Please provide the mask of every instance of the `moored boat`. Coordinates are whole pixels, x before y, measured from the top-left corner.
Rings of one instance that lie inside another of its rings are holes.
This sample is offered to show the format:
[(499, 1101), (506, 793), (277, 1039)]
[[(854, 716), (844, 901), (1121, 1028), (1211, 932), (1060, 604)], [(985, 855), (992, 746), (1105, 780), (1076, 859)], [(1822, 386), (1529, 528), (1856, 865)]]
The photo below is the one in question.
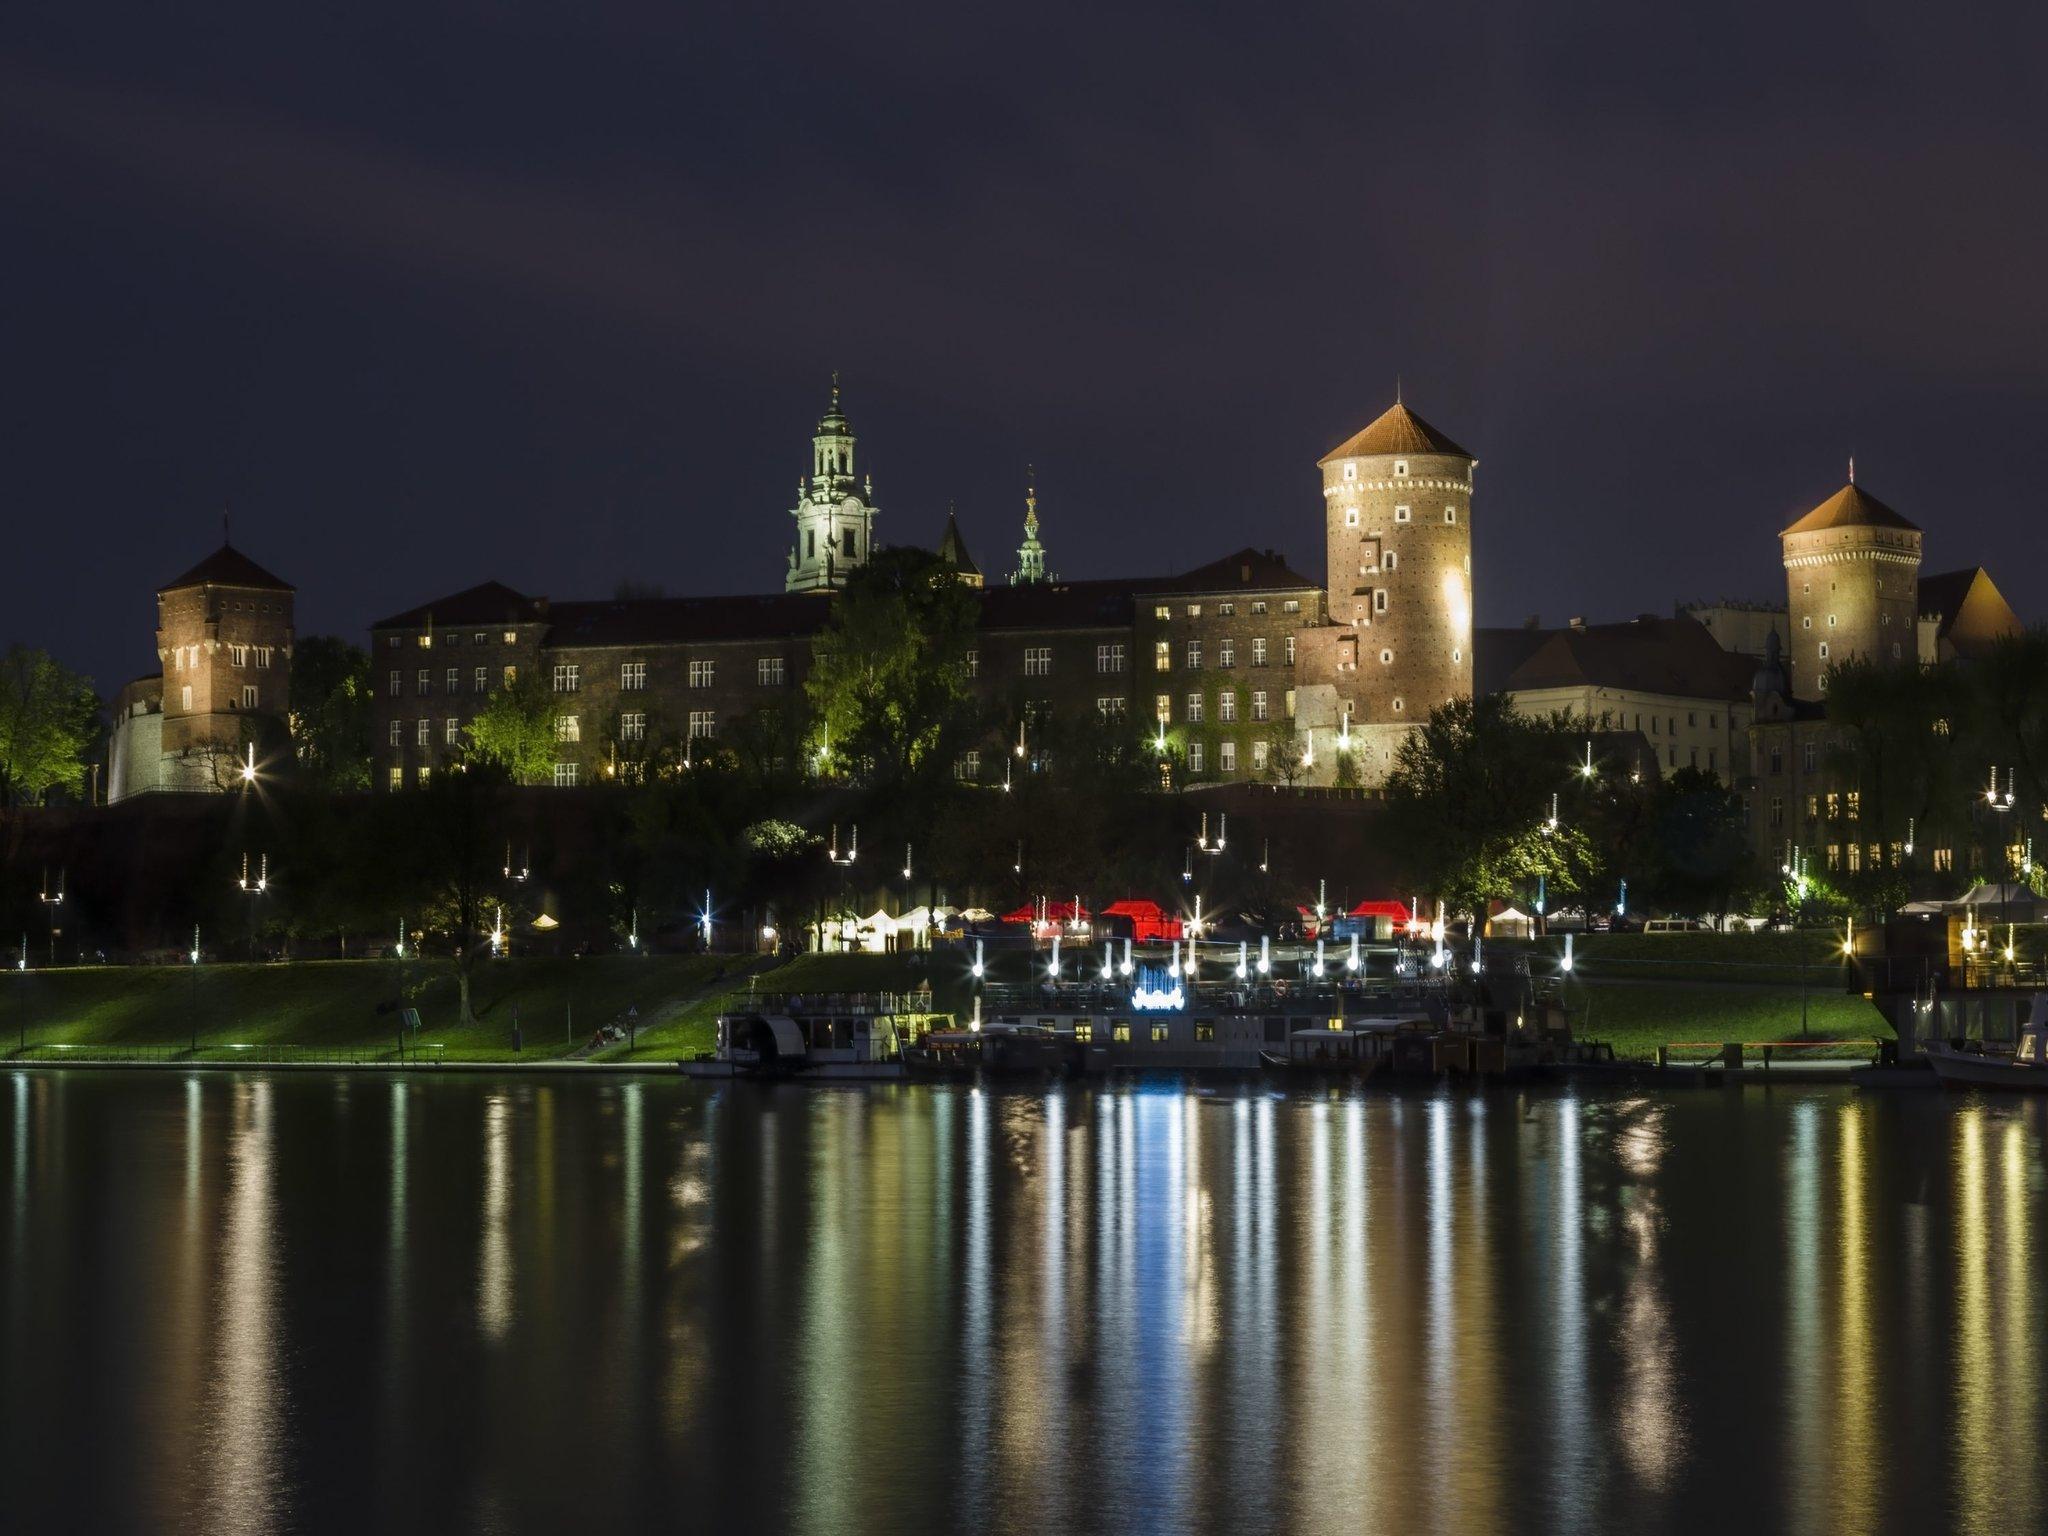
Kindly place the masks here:
[(2009, 1053), (1982, 1049), (1982, 1042), (1952, 1040), (1930, 1043), (1923, 1052), (1943, 1085), (1970, 1086), (2019, 1091), (2048, 1092), (2048, 992), (2038, 992), (2033, 996), (2029, 1018), (2020, 1031), (2015, 1049)]

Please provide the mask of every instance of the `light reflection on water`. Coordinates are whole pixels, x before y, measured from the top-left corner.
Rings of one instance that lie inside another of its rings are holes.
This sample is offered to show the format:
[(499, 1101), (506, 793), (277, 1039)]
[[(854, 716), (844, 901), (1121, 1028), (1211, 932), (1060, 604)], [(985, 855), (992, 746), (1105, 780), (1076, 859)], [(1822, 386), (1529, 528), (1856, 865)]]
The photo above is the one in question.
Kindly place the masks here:
[(2043, 1105), (1810, 1090), (1682, 1094), (1278, 1094), (1247, 1088), (720, 1090), (661, 1079), (561, 1082), (12, 1072), (7, 1095), (0, 1467), (12, 1528), (463, 1531), (664, 1526), (793, 1531), (1924, 1531), (2007, 1532), (2041, 1523)]

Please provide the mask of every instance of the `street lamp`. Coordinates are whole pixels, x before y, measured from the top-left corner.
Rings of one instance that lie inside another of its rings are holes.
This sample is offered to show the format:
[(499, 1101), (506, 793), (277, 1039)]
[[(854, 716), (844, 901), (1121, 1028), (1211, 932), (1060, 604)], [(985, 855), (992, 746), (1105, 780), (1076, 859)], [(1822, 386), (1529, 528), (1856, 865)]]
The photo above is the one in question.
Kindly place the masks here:
[(2006, 786), (2002, 794), (1999, 788), (1999, 769), (1994, 765), (1990, 771), (1990, 782), (1986, 794), (1986, 802), (1994, 812), (2002, 813), (2010, 811), (2015, 804), (2014, 769), (2006, 769)]
[(239, 771), (239, 777), (244, 784), (253, 784), (257, 777), (257, 772), (255, 756), (255, 746), (252, 741), (247, 748), (247, 756)]
[(57, 886), (52, 890), (46, 869), (44, 873), (43, 888), (39, 898), (46, 910), (49, 928), (49, 962), (53, 967), (55, 963), (55, 939), (59, 929), (59, 912), (65, 897), (67, 872), (60, 868)]
[(1589, 737), (1586, 742), (1584, 758), (1577, 770), (1582, 779), (1590, 781), (1597, 775), (1593, 759), (1593, 742)]

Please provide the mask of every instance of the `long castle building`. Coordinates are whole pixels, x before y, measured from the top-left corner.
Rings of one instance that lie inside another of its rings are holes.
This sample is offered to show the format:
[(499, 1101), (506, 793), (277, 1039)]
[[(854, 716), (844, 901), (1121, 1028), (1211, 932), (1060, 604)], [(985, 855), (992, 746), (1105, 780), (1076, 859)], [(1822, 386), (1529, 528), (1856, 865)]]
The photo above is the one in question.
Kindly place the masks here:
[[(1187, 788), (1281, 777), (1321, 784), (1343, 775), (1367, 786), (1385, 777), (1400, 736), (1442, 702), (1471, 692), (1471, 456), (1399, 402), (1321, 462), (1327, 567), (1321, 580), (1297, 573), (1275, 549), (1245, 548), (1181, 573), (1067, 581), (1050, 573), (1035, 487), (1027, 491), (1024, 539), (1008, 584), (987, 584), (950, 516), (939, 554), (978, 595), (980, 640), (968, 659), (976, 687), (1023, 718), (1092, 709), (1162, 743), (1166, 781)], [(421, 784), (461, 753), (466, 726), (494, 692), (531, 675), (556, 697), (554, 782), (565, 787), (642, 771), (661, 748), (685, 759), (720, 746), (787, 750), (802, 737), (803, 682), (833, 595), (873, 553), (878, 511), (837, 382), (813, 435), (810, 473), (800, 482), (780, 594), (558, 602), (489, 581), (378, 621), (371, 629), (377, 787), (394, 791)], [(956, 764), (962, 779), (998, 783), (1011, 767), (1008, 744), (991, 741)]]

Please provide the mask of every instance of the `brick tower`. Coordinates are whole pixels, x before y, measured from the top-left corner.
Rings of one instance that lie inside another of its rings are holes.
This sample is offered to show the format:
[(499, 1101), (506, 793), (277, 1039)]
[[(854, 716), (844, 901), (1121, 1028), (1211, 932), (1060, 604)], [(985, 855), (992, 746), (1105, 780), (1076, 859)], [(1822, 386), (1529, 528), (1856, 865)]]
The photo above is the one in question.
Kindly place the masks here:
[(157, 648), (162, 665), (162, 730), (163, 788), (217, 790), (266, 719), (283, 720), (288, 708), (291, 656), (294, 639), (294, 588), (227, 543), (158, 592)]
[[(1334, 677), (1340, 714), (1349, 712), (1349, 731), (1377, 735), (1373, 728), (1417, 724), (1436, 706), (1472, 693), (1471, 500), (1475, 457), (1398, 402), (1320, 461), (1326, 512), (1328, 620), (1336, 630)], [(1371, 762), (1364, 765), (1368, 782), (1379, 775)]]
[(1917, 660), (1918, 575), (1922, 557), (1922, 534), (1916, 525), (1856, 485), (1852, 463), (1849, 483), (1787, 527), (1781, 535), (1787, 583), (1790, 640), (1787, 657), (1794, 697), (1815, 699), (1823, 692), (1825, 674), (1832, 665), (1860, 656), (1895, 664)]

